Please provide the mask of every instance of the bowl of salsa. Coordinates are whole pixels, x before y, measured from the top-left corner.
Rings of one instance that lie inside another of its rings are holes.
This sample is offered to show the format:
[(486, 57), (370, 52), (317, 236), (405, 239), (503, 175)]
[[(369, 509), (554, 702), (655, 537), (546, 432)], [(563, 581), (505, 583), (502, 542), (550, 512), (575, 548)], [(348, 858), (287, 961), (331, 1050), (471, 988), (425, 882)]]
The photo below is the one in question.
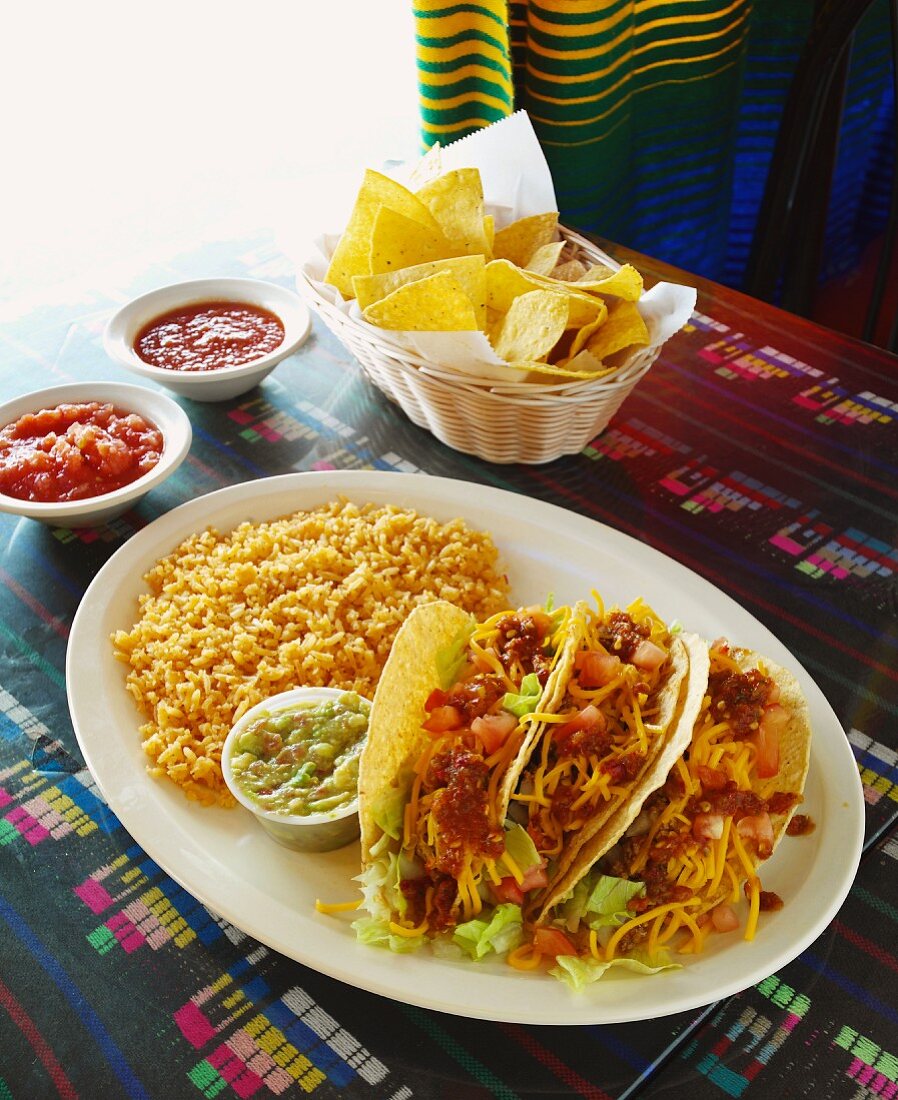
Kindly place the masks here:
[(104, 346), (108, 355), (126, 369), (152, 379), (178, 395), (201, 401), (223, 401), (243, 394), (261, 382), (281, 361), (297, 350), (308, 334), (311, 325), (309, 310), (294, 292), (279, 285), (249, 278), (223, 277), (187, 281), (160, 287), (128, 302), (111, 317), (104, 332)]
[(33, 391), (0, 405), (0, 512), (14, 513), (65, 528), (95, 526), (119, 516), (172, 474), (187, 455), (192, 437), (190, 421), (178, 404), (164, 394), (140, 386), (105, 382), (80, 382)]
[(358, 765), (368, 728), (371, 702), (356, 693), (329, 688), (304, 687), (278, 694), (248, 710), (231, 729), (222, 749), (222, 769), (225, 782), (237, 802), (254, 815), (261, 826), (279, 843), (298, 850), (325, 851), (344, 846), (358, 837)]

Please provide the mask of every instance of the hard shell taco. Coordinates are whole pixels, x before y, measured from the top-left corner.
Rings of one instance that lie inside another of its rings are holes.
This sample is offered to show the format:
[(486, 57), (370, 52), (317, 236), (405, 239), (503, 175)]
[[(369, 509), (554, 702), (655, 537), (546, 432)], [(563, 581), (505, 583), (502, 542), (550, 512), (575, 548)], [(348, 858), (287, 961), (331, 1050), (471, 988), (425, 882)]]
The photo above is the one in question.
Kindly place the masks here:
[[(434, 934), (475, 922), (483, 911), (487, 885), (530, 875), (545, 883), (543, 867), (524, 829), (505, 821), (515, 773), (511, 770), (529, 729), (545, 708), (551, 709), (564, 664), (571, 614), (570, 608), (509, 610), (481, 623), (447, 602), (439, 601), (416, 609), (397, 634), (373, 701), (367, 743), (360, 760), (359, 807), (361, 826), (363, 907), (368, 913), (354, 923), (360, 939), (402, 951), (415, 948)], [(520, 909), (499, 913), (499, 924), (509, 925), (502, 939), (506, 946), (521, 928)], [(481, 950), (495, 949), (492, 930)]]
[[(710, 931), (731, 931), (741, 923), (733, 906), (745, 894), (750, 902), (744, 936), (753, 939), (761, 910), (780, 907), (781, 899), (762, 890), (758, 871), (785, 833), (807, 832), (810, 819), (792, 816), (802, 797), (809, 761), (811, 729), (806, 701), (793, 675), (762, 656), (719, 640), (710, 647), (694, 638), (686, 638), (692, 666), (690, 695), (698, 691), (700, 707), (688, 744), (672, 766), (663, 760), (633, 790), (631, 804), (580, 850), (564, 876), (554, 883), (544, 914), (550, 927), (567, 932), (576, 953), (558, 959), (559, 968), (576, 987), (600, 976), (611, 963), (631, 958), (653, 966), (662, 965), (671, 944), (688, 953), (700, 951)], [(614, 893), (618, 898), (617, 913), (594, 920), (592, 899)]]
[(683, 637), (674, 634), (645, 602), (637, 599), (626, 608), (605, 608), (597, 596), (596, 609), (580, 603), (575, 610), (563, 681), (557, 685), (554, 713), (543, 715), (543, 724), (531, 733), (518, 762), (519, 779), (509, 804), (512, 818), (523, 823), (546, 867), (549, 883), (526, 898), (528, 916), (541, 915), (554, 893), (554, 884), (562, 878), (583, 849), (592, 850), (594, 837), (601, 835), (611, 817), (626, 818), (634, 804), (633, 793), (664, 767), (670, 767), (686, 746), (698, 709), (701, 693), (689, 695), (689, 652)]
[[(684, 712), (689, 657), (686, 648), (642, 602), (625, 611), (593, 613), (585, 604), (548, 611), (537, 608), (502, 613), (479, 625), (449, 604), (438, 603), (416, 610), (397, 637), (374, 699), (367, 743), (360, 764), (363, 908), (368, 913), (354, 923), (359, 939), (403, 951), (431, 940), (443, 946), (448, 939), (474, 957), (514, 949), (529, 938), (536, 902), (564, 866), (557, 856), (574, 851), (575, 834), (560, 827), (558, 852), (540, 852), (546, 816), (527, 809), (534, 802), (525, 792), (536, 783), (541, 791), (556, 790), (555, 778), (545, 776), (544, 740), (564, 727), (602, 793), (582, 812), (584, 839), (593, 836), (592, 819), (601, 822), (626, 803), (632, 786), (662, 753), (669, 767), (684, 745), (667, 746), (675, 724), (685, 716), (687, 740), (695, 714)], [(598, 725), (612, 733), (597, 756)], [(595, 669), (600, 656), (609, 658), (601, 674)], [(593, 679), (603, 676), (604, 698)], [(576, 718), (586, 709), (589, 722)]]

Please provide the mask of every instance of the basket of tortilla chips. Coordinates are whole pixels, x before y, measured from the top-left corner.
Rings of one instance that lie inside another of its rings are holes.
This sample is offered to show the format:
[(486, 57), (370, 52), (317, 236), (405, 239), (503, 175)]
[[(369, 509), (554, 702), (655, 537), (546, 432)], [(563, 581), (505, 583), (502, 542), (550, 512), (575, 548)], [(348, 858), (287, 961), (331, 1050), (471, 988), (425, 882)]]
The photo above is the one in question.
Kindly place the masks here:
[(301, 294), (359, 361), (367, 378), (419, 425), (453, 448), (495, 462), (541, 463), (581, 450), (606, 424), (658, 356), (663, 341), (687, 321), (696, 297), (691, 289), (661, 283), (645, 294), (642, 277), (631, 264), (618, 265), (585, 238), (559, 225), (555, 210), (511, 217), (508, 208), (485, 202), (481, 172), (476, 166), (443, 170), (438, 147), (425, 157), (405, 183), (373, 170), (366, 171), (345, 229), (338, 237), (325, 237), (316, 261), (301, 265), (296, 283)]

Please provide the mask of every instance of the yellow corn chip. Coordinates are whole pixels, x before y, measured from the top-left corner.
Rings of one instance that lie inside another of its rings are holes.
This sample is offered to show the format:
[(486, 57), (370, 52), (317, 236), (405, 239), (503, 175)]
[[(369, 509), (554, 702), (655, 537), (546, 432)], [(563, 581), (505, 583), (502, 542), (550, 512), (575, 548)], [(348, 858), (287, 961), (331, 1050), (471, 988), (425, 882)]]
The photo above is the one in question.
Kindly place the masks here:
[(558, 264), (560, 254), (564, 247), (564, 241), (560, 241), (547, 244), (537, 248), (526, 263), (525, 268), (538, 274), (549, 276), (554, 275), (554, 270)]
[(639, 301), (643, 288), (643, 278), (636, 268), (629, 264), (624, 264), (617, 272), (603, 265), (595, 265), (578, 280), (576, 285), (596, 293), (613, 296), (631, 302)]
[(570, 347), (569, 356), (574, 357), (587, 346), (590, 339), (606, 321), (608, 316), (608, 308), (603, 301), (603, 308), (599, 313), (595, 320), (583, 326), (576, 331)]
[(603, 360), (617, 351), (636, 345), (645, 346), (649, 341), (648, 331), (635, 303), (624, 300), (614, 300), (608, 304), (608, 318), (590, 338), (587, 344), (588, 350), (598, 359)]
[(442, 170), (442, 154), (440, 142), (435, 142), (420, 159), (410, 174), (408, 181), (408, 188), (415, 193), (420, 188), (429, 183), (440, 175)]
[(553, 278), (563, 281), (574, 282), (585, 274), (587, 269), (583, 263), (575, 258), (558, 265), (553, 271), (549, 273)]
[(595, 320), (601, 311), (600, 301), (595, 295), (566, 283), (519, 268), (506, 259), (491, 261), (486, 267), (487, 307), (499, 313), (507, 313), (514, 299), (523, 294), (538, 289), (550, 289), (568, 302), (568, 318), (566, 328), (579, 328)]
[(556, 233), (558, 218), (558, 212), (548, 212), (523, 218), (496, 232), (493, 248), (493, 258), (507, 259), (519, 267), (524, 267), (529, 259), (538, 248), (553, 241)]
[(448, 271), (439, 271), (420, 280), (402, 285), (392, 292), (363, 311), (363, 315), (367, 321), (384, 329), (399, 331), (472, 331), (478, 328), (474, 308), (463, 287)]
[(547, 355), (564, 332), (567, 323), (568, 309), (567, 304), (561, 296), (546, 290), (533, 290), (515, 298), (496, 329), (491, 335), (494, 348), (498, 356), (511, 363), (538, 360)]
[(371, 237), (378, 210), (387, 208), (422, 226), (438, 231), (437, 222), (427, 208), (412, 192), (387, 176), (369, 169), (366, 172), (348, 223), (335, 250), (325, 277), (325, 282), (336, 287), (345, 298), (352, 298), (352, 279), (353, 275), (370, 273)]
[(617, 369), (613, 366), (606, 366), (590, 352), (588, 348), (584, 348), (575, 355), (559, 361), (555, 366), (566, 371), (585, 377), (594, 378), (606, 375)]
[(357, 274), (378, 274), (436, 260), (459, 255), (459, 250), (454, 248), (439, 229), (432, 229), (384, 206), (378, 210), (371, 235), (371, 247), (368, 271)]
[(486, 259), (488, 260), (492, 258), (495, 235), (495, 220), (493, 215), (485, 214), (483, 221), (483, 228), (484, 236), (487, 246)]
[(448, 172), (427, 184), (416, 192), (417, 197), (422, 201), (436, 220), (444, 235), (456, 246), (455, 254), (486, 255), (488, 250), (484, 227), (483, 194), (480, 173), (476, 168), (463, 168)]
[(486, 290), (485, 261), (482, 256), (462, 256), (432, 261), (380, 274), (354, 277), (353, 287), (360, 309), (364, 311), (373, 303), (382, 299), (402, 285), (417, 281), (440, 271), (446, 271), (456, 279), (470, 299), (475, 311), (479, 327), (484, 327), (486, 322)]
[[(509, 363), (509, 368), (519, 373), (515, 381), (546, 384), (581, 381), (596, 378), (609, 373), (616, 368), (606, 368), (596, 360), (582, 360), (587, 369), (570, 369), (566, 366), (540, 361), (521, 361)], [(598, 369), (591, 369), (594, 363), (598, 364)]]

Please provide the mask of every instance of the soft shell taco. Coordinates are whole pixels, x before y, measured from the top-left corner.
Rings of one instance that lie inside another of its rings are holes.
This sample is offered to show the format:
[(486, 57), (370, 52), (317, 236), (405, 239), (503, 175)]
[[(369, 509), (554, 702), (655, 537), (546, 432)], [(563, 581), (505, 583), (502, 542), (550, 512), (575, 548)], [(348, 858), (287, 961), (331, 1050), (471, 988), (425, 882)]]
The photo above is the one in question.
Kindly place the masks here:
[(360, 761), (359, 791), (364, 907), (369, 915), (355, 922), (360, 939), (405, 951), (420, 945), (429, 936), (474, 920), (483, 912), (486, 884), (535, 872), (542, 883), (547, 881), (532, 844), (521, 826), (506, 826), (506, 811), (515, 774), (512, 770), (530, 726), (544, 709), (551, 710), (559, 678), (563, 673), (572, 612), (565, 607), (551, 613), (538, 608), (506, 611), (480, 624), (451, 604), (440, 601), (415, 609), (396, 637), (373, 701), (367, 743)]
[[(809, 763), (811, 729), (806, 701), (792, 673), (755, 653), (718, 640), (712, 647), (689, 637), (691, 694), (699, 688), (700, 710), (686, 749), (670, 767), (663, 761), (634, 788), (630, 805), (581, 848), (564, 876), (555, 881), (544, 912), (550, 926), (567, 934), (576, 955), (558, 958), (559, 967), (576, 986), (600, 976), (611, 962), (630, 957), (654, 967), (663, 963), (667, 945), (676, 944), (682, 952), (699, 952), (709, 932), (734, 930), (740, 923), (733, 905), (744, 892), (750, 902), (744, 938), (754, 937), (760, 911), (780, 907), (781, 900), (761, 889), (758, 870), (786, 832), (805, 832), (809, 820), (796, 818), (797, 829), (789, 824), (801, 799)], [(611, 894), (617, 897), (617, 912), (597, 916), (595, 901)], [(702, 663), (708, 671), (702, 681)]]
[[(625, 804), (635, 781), (663, 754), (668, 768), (684, 748), (679, 739), (669, 748), (668, 739), (684, 712), (689, 653), (641, 602), (626, 612), (592, 613), (584, 603), (550, 612), (534, 608), (502, 613), (481, 624), (442, 602), (415, 611), (396, 638), (374, 700), (360, 774), (364, 915), (354, 925), (361, 940), (407, 951), (447, 931), (455, 943), (475, 956), (512, 949), (525, 940), (525, 908), (528, 921), (553, 878), (570, 864), (574, 832), (562, 837), (556, 852), (540, 851), (544, 815), (529, 811), (528, 785), (548, 791), (555, 781), (546, 779), (542, 739), (573, 723), (570, 745), (579, 747), (601, 793), (583, 812), (585, 838), (591, 837), (594, 818), (600, 824)], [(607, 657), (604, 698), (600, 688), (582, 686), (590, 699), (570, 701), (581, 686), (599, 673), (584, 671), (584, 654)], [(597, 722), (612, 732), (598, 756), (594, 745), (586, 752), (586, 736), (598, 741)], [(695, 714), (685, 714), (687, 740)], [(574, 720), (585, 709), (590, 722)], [(632, 663), (636, 653), (645, 667)]]

